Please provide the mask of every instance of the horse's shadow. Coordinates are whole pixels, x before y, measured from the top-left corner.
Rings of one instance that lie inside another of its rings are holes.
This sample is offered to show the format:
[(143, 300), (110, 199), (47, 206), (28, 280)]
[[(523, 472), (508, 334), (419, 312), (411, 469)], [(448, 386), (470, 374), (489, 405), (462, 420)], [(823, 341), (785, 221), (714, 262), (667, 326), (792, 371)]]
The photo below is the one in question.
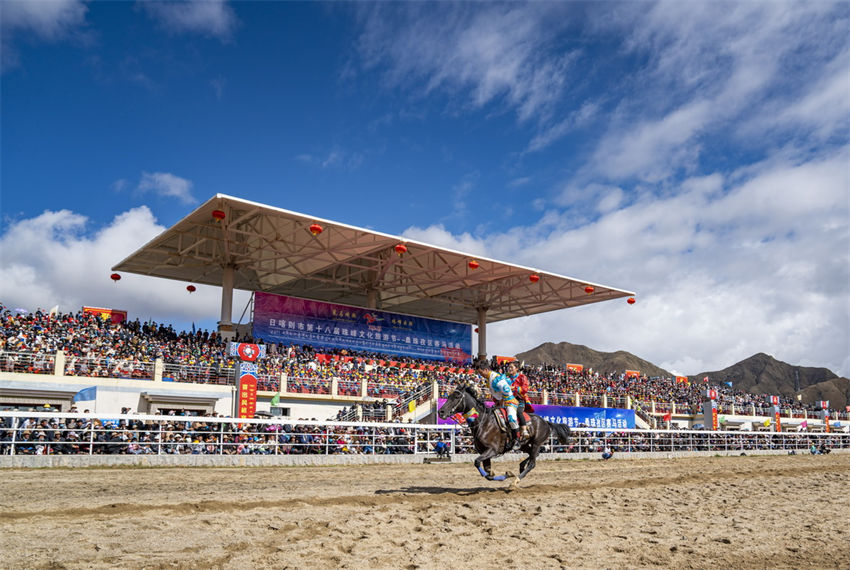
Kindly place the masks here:
[(409, 486), (398, 489), (380, 489), (375, 491), (375, 495), (414, 494), (447, 495), (448, 494), (460, 496), (470, 496), (482, 494), (508, 493), (512, 490), (508, 487), (486, 487), (464, 488), (455, 488), (424, 486)]

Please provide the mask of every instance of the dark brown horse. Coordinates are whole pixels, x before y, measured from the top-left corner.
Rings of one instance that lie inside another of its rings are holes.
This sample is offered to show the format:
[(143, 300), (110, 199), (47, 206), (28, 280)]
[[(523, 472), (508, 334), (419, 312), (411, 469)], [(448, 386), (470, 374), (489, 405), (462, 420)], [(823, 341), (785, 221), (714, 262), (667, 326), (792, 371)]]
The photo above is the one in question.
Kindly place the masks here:
[[(489, 480), (501, 481), (513, 476), (510, 472), (495, 477), (491, 468), (491, 459), (509, 451), (510, 437), (501, 429), (495, 414), (495, 409), (486, 407), (485, 402), (478, 397), (474, 389), (461, 384), (452, 392), (438, 411), (439, 418), (446, 419), (458, 413), (464, 414), (474, 409), (478, 411), (479, 415), (472, 428), (472, 433), (475, 450), (480, 455), (473, 461), (480, 474)], [(529, 456), (520, 463), (519, 479), (523, 478), (534, 468), (541, 446), (549, 440), (550, 436), (555, 435), (561, 444), (566, 444), (571, 433), (567, 426), (551, 423), (536, 415), (529, 414), (528, 430), (529, 435), (519, 448)]]

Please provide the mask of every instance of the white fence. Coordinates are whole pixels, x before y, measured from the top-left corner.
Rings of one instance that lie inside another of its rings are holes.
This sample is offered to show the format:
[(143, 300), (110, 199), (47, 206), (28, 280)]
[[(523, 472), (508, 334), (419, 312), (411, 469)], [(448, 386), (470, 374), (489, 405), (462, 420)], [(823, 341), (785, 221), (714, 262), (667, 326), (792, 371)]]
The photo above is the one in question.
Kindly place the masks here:
[[(436, 425), (389, 423), (323, 422), (308, 421), (287, 422), (276, 419), (242, 419), (190, 416), (111, 415), (38, 412), (0, 412), (0, 455), (327, 455), (350, 454), (355, 455), (432, 454), (438, 441), (446, 443), (452, 453), (473, 453), (469, 431), (456, 425)], [(711, 452), (786, 451), (805, 452), (814, 444), (816, 448), (850, 450), (850, 434), (694, 431), (662, 430), (604, 430), (597, 428), (575, 428), (570, 441), (563, 446), (552, 439), (541, 451), (563, 455), (598, 452), (607, 445), (616, 453), (655, 452)]]

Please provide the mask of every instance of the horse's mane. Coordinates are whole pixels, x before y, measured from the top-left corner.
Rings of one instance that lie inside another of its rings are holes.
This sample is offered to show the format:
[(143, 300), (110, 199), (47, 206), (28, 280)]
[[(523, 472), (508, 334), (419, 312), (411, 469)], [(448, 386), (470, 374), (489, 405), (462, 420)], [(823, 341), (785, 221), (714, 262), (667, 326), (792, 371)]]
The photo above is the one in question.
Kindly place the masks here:
[(480, 414), (487, 410), (483, 397), (479, 388), (473, 384), (467, 383), (462, 383), (457, 388), (471, 396), (476, 403), (476, 408)]

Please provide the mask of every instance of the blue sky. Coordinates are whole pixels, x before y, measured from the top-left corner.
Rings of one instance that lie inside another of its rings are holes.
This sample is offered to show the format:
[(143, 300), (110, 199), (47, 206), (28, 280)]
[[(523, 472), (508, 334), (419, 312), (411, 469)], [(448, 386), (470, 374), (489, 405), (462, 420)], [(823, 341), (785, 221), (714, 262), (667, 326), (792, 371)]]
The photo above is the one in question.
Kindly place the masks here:
[[(217, 290), (204, 287), (190, 297), (180, 283), (126, 275), (118, 285), (108, 281), (111, 266), (217, 192), (636, 291), (639, 303), (614, 302), (497, 324), (488, 337), (492, 352), (511, 355), (547, 341), (570, 341), (601, 350), (626, 350), (685, 375), (722, 368), (760, 351), (794, 364), (822, 366), (850, 376), (850, 53), (850, 4), (825, 2), (497, 3), (93, 2), (2, 2), (2, 132), (0, 301), (13, 307), (78, 309), (83, 303), (128, 309), (131, 315), (184, 325), (214, 325), (219, 305)], [(238, 320), (244, 293), (235, 302)]]

